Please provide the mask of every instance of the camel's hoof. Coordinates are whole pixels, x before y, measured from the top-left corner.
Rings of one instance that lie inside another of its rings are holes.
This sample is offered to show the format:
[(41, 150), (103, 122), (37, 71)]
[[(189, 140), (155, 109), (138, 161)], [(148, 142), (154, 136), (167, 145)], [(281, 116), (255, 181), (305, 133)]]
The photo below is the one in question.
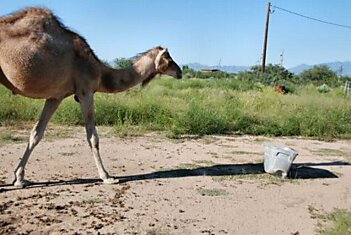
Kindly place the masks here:
[(31, 183), (30, 181), (26, 180), (22, 179), (24, 180), (17, 180), (14, 184), (15, 187), (19, 188), (23, 188), (30, 185)]
[(103, 183), (106, 184), (115, 184), (119, 183), (119, 180), (111, 177), (112, 178), (103, 179)]

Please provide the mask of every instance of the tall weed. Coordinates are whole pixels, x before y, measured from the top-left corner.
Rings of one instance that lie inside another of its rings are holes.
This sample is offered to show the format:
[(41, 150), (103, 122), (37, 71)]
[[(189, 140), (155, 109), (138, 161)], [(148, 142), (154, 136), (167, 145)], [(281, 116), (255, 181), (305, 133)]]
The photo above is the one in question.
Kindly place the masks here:
[[(302, 87), (295, 87), (296, 93), (285, 95), (275, 93), (273, 88), (250, 82), (240, 81), (234, 78), (212, 79), (185, 79), (179, 81), (167, 78), (157, 78), (148, 86), (144, 89), (136, 87), (126, 92), (115, 94), (95, 94), (95, 108), (96, 124), (101, 125), (110, 125), (115, 126), (117, 130), (128, 133), (128, 130), (165, 131), (174, 136), (186, 134), (197, 135), (238, 133), (245, 134), (283, 136), (309, 136), (321, 138), (351, 137), (351, 100), (344, 96), (341, 88), (335, 88), (329, 93), (319, 93), (313, 85)], [(0, 86), (0, 125), (5, 125), (19, 121), (33, 121), (37, 119), (43, 106), (43, 101), (14, 96), (4, 88)], [(58, 124), (71, 125), (84, 125), (79, 105), (73, 98), (69, 97), (61, 104), (52, 121)]]

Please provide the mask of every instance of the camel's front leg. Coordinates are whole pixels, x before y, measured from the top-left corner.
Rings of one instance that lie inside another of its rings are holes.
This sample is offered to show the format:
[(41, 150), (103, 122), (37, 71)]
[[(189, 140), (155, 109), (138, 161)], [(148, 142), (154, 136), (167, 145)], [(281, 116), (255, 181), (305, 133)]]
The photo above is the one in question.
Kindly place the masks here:
[(14, 173), (15, 174), (15, 178), (13, 182), (15, 186), (20, 187), (24, 187), (29, 184), (30, 184), (30, 182), (24, 179), (25, 167), (26, 164), (34, 148), (39, 142), (42, 138), (47, 125), (52, 115), (56, 110), (60, 103), (61, 103), (62, 99), (48, 99), (45, 103), (44, 107), (38, 122), (37, 123), (32, 130), (28, 144), (23, 156), (20, 161)]
[(111, 184), (118, 183), (118, 179), (114, 179), (114, 178), (109, 176), (103, 165), (102, 160), (100, 156), (99, 149), (99, 138), (96, 129), (95, 125), (94, 108), (93, 93), (90, 92), (83, 95), (78, 95), (81, 106), (81, 108), (85, 121), (87, 140), (91, 149), (92, 149), (93, 154), (96, 164), (100, 178), (102, 179), (104, 183)]

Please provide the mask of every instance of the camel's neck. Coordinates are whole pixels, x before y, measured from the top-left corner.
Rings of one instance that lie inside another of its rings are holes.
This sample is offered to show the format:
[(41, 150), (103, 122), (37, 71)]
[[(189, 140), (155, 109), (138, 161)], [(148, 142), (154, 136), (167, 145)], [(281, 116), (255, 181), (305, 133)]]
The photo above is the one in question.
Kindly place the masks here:
[(102, 67), (101, 72), (101, 80), (99, 88), (97, 91), (101, 92), (114, 93), (123, 91), (128, 89), (146, 80), (153, 78), (156, 74), (154, 63), (150, 58), (146, 58), (138, 61), (128, 68), (122, 69), (114, 69), (104, 66)]

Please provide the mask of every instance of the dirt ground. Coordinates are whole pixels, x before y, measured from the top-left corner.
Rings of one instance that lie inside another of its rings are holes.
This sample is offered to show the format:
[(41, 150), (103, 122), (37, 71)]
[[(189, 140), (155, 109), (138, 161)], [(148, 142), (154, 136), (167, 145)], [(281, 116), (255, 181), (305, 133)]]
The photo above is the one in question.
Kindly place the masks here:
[[(26, 146), (24, 142), (1, 144), (0, 152), (0, 234), (163, 234), (315, 234), (320, 222), (319, 215), (330, 212), (337, 208), (351, 209), (351, 170), (349, 164), (351, 160), (351, 140), (327, 142), (301, 138), (274, 138), (247, 136), (209, 136), (199, 139), (187, 139), (173, 140), (155, 135), (147, 135), (140, 137), (119, 138), (102, 134), (100, 140), (101, 153), (106, 167), (111, 174), (120, 179), (120, 183), (115, 185), (105, 185), (100, 182), (92, 155), (86, 143), (83, 128), (77, 128), (66, 138), (62, 138), (62, 134), (52, 134), (38, 145), (30, 159), (26, 169), (26, 177), (35, 183), (26, 189), (17, 189), (10, 185), (13, 178), (13, 171)], [(294, 148), (299, 154), (287, 180), (281, 180), (263, 172), (263, 144), (272, 144)]]

